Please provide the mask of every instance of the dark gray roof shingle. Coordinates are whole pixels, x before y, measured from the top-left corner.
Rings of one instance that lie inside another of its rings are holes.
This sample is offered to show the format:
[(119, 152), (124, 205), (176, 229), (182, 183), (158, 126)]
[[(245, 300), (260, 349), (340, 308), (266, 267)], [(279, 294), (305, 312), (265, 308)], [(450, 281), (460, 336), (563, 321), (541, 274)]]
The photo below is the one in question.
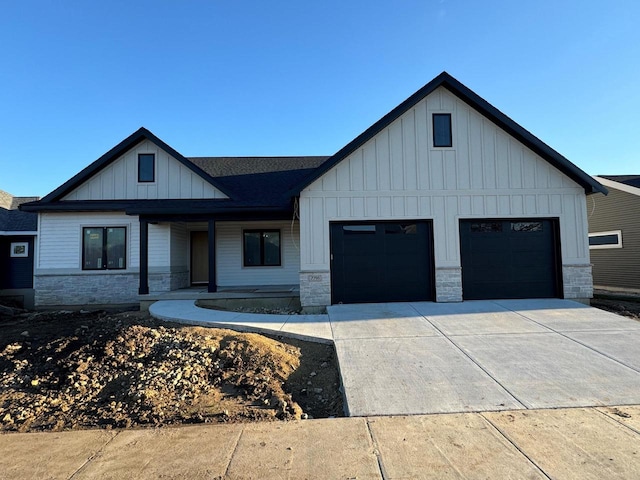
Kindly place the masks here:
[(15, 197), (4, 191), (0, 190), (0, 231), (9, 231), (13, 232), (26, 231), (37, 231), (37, 214), (18, 210), (20, 204), (38, 200), (38, 197)]
[(290, 202), (290, 197), (286, 193), (329, 157), (325, 156), (301, 156), (297, 157), (191, 157), (186, 159), (192, 162), (211, 176), (230, 193), (234, 203), (258, 206), (280, 206)]
[(251, 174), (267, 173), (316, 168), (330, 157), (327, 156), (289, 156), (285, 157), (188, 157), (187, 159), (195, 164), (207, 173), (213, 177), (224, 177)]
[(609, 180), (625, 184), (629, 186), (640, 188), (640, 175), (599, 175), (599, 177)]

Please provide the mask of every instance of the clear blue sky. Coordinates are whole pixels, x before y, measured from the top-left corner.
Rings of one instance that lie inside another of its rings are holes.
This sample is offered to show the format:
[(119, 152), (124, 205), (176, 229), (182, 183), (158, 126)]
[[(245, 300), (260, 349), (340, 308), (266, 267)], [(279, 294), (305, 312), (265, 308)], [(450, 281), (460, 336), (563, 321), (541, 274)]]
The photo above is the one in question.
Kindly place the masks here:
[(355, 0), (293, 1), (223, 0), (4, 1), (0, 13), (0, 188), (16, 195), (44, 196), (143, 125), (185, 156), (256, 155), (331, 155), (443, 70), (445, 70), (590, 174), (640, 174), (640, 1), (569, 1)]

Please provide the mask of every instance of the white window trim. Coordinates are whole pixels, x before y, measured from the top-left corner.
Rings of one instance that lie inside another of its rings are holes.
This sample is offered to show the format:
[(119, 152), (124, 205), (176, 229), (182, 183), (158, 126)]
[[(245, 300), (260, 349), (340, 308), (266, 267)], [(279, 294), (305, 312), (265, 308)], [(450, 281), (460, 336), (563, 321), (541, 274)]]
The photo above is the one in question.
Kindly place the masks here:
[[(29, 256), (29, 246), (28, 242), (11, 242), (10, 257), (15, 258), (25, 258)], [(17, 250), (21, 248), (24, 250), (20, 253), (17, 253)]]
[(614, 231), (609, 231), (589, 233), (588, 236), (589, 238), (593, 237), (613, 235), (616, 235), (618, 240), (616, 244), (604, 245), (589, 245), (589, 249), (609, 249), (622, 248), (622, 234), (621, 230), (616, 230)]

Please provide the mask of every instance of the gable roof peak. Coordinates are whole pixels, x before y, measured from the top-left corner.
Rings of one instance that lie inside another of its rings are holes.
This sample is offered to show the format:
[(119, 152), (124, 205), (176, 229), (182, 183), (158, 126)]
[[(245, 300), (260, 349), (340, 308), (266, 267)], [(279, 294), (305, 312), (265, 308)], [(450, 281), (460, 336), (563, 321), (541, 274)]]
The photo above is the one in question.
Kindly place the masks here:
[(302, 182), (289, 192), (290, 195), (298, 195), (305, 188), (366, 143), (439, 87), (443, 87), (513, 137), (529, 148), (545, 160), (584, 188), (585, 193), (589, 194), (598, 192), (607, 193), (606, 188), (563, 156), (528, 131), (456, 79), (447, 72), (443, 71), (429, 82), (384, 116), (316, 169)]
[(60, 200), (69, 193), (131, 149), (144, 140), (150, 141), (160, 148), (229, 197), (231, 197), (228, 191), (213, 178), (198, 166), (189, 160), (170, 146), (164, 142), (142, 125), (141, 127), (84, 169), (62, 185), (41, 199), (41, 203), (47, 203)]

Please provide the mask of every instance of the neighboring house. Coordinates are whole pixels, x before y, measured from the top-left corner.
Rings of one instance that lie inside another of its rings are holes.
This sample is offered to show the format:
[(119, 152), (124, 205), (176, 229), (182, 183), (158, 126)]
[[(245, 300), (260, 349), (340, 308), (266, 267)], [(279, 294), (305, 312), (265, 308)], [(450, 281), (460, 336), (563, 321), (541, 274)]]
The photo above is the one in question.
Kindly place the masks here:
[(4, 191), (0, 190), (0, 303), (16, 304), (25, 308), (34, 308), (34, 295), (33, 284), (34, 264), (37, 229), (37, 214), (22, 211), (18, 210), (19, 204), (36, 201), (38, 197), (15, 197)]
[(222, 287), (250, 285), (299, 285), (302, 306), (313, 307), (334, 303), (427, 300), (445, 302), (489, 298), (557, 297), (586, 299), (592, 296), (585, 195), (606, 190), (599, 183), (449, 75), (442, 73), (331, 157), (244, 158), (184, 157), (143, 127), (42, 200), (21, 207), (40, 214), (39, 256), (35, 275), (37, 304), (129, 303), (152, 292), (168, 291), (206, 282), (210, 292)]
[(593, 195), (587, 199), (587, 208), (589, 223), (589, 241), (595, 288), (610, 290), (629, 291), (640, 294), (640, 175), (601, 175), (594, 178), (609, 189), (609, 196)]

